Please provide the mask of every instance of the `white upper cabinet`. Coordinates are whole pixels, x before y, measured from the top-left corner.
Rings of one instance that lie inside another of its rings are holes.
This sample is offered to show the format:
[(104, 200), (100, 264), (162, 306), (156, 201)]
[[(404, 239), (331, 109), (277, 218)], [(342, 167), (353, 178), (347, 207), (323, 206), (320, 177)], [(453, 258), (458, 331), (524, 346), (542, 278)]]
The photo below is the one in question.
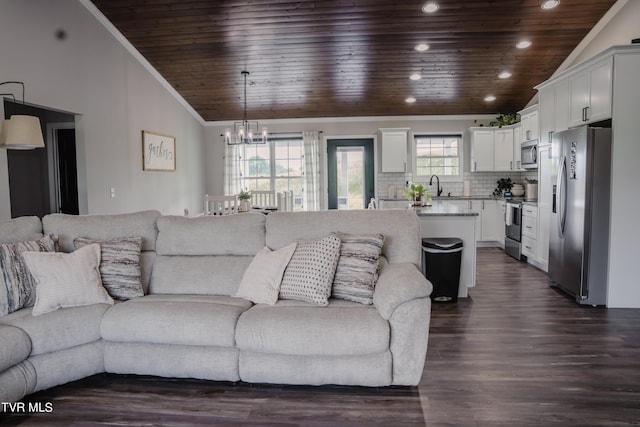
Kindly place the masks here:
[(611, 118), (613, 57), (609, 57), (597, 62), (586, 69), (579, 72), (568, 77), (569, 120), (568, 127), (574, 127)]
[(470, 168), (472, 172), (495, 171), (506, 171), (519, 170), (520, 166), (520, 141), (514, 139), (520, 129), (520, 125), (511, 125), (500, 128), (486, 127), (470, 128), (471, 163)]
[(514, 130), (513, 139), (513, 166), (514, 170), (522, 170), (521, 159), (521, 124), (519, 124), (514, 127), (513, 132)]
[(381, 172), (407, 172), (407, 145), (408, 129), (380, 129), (381, 139)]
[(494, 171), (509, 171), (514, 170), (514, 161), (513, 157), (514, 143), (514, 129), (499, 128), (494, 131)]
[(521, 116), (521, 142), (524, 142), (538, 139), (539, 133), (539, 128), (538, 109), (537, 105), (528, 108), (519, 112)]
[(488, 129), (471, 129), (471, 172), (486, 171), (494, 171), (494, 130), (490, 128)]

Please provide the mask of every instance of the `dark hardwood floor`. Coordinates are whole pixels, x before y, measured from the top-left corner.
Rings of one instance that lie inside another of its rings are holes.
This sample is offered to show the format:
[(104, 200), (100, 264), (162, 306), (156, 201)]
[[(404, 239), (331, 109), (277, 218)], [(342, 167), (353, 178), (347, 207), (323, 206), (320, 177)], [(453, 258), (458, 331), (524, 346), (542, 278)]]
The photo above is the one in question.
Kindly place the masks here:
[(456, 304), (434, 304), (426, 366), (419, 386), (379, 388), (349, 387), (309, 387), (236, 384), (191, 380), (176, 380), (131, 376), (99, 375), (29, 396), (24, 402), (51, 402), (55, 411), (50, 414), (0, 415), (0, 425), (151, 425), (342, 426), (538, 426), (552, 425), (573, 426), (615, 426), (640, 425), (640, 310), (581, 307), (548, 287), (546, 275), (535, 268), (508, 258), (500, 249), (482, 248), (478, 253), (477, 287), (470, 291), (470, 298), (458, 300)]

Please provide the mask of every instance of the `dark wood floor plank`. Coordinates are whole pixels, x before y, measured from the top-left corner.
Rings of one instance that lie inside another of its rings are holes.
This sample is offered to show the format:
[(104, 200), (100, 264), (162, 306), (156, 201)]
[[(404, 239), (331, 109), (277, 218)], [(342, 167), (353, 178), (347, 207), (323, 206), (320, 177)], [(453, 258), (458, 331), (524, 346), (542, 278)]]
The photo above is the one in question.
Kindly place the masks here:
[(477, 287), (470, 290), (470, 298), (458, 300), (457, 304), (435, 304), (433, 308), (427, 361), (420, 386), (376, 388), (327, 386), (315, 387), (239, 384), (193, 380), (164, 379), (152, 377), (98, 375), (29, 396), (24, 402), (53, 402), (54, 414), (0, 414), (0, 426), (95, 425), (156, 425), (179, 426), (189, 425), (278, 426), (546, 426), (621, 426), (640, 425), (640, 310), (582, 307), (547, 286), (547, 275), (536, 268), (509, 258), (499, 249), (483, 248), (478, 251)]

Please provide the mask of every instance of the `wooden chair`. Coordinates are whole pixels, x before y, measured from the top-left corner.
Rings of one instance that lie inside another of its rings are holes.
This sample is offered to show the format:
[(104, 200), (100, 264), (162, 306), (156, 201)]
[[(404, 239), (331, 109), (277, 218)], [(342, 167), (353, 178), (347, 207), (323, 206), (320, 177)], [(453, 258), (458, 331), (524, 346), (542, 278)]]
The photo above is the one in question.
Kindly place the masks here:
[(237, 214), (239, 202), (237, 196), (216, 196), (204, 195), (204, 215), (224, 215)]
[(252, 206), (254, 206), (263, 208), (268, 207), (276, 207), (276, 199), (275, 192), (270, 191), (266, 191), (252, 190), (251, 193)]

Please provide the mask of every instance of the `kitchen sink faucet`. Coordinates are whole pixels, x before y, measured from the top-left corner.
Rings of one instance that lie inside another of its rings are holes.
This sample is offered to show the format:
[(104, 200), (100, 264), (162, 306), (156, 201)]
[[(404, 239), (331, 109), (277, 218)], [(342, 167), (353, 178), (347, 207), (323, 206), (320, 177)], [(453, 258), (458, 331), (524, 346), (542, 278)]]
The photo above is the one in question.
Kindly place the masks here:
[(438, 198), (442, 193), (444, 188), (440, 187), (439, 177), (435, 174), (430, 177), (429, 185), (431, 186), (433, 183), (433, 179), (435, 176), (436, 180), (436, 184), (437, 194)]

